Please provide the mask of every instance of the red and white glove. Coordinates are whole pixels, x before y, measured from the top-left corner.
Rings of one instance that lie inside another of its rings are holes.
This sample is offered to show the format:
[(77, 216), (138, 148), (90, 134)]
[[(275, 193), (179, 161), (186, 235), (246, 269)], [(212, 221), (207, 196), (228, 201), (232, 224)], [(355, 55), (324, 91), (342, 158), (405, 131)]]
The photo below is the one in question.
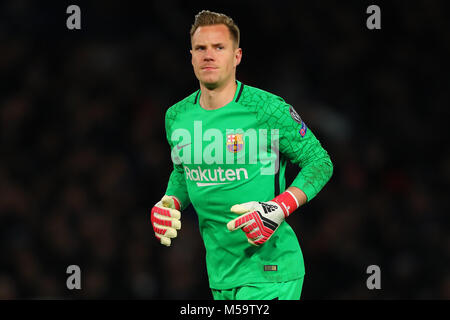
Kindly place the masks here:
[(162, 199), (152, 208), (151, 213), (151, 221), (155, 234), (156, 238), (160, 241), (160, 243), (167, 246), (171, 246), (171, 238), (177, 237), (177, 230), (180, 230), (181, 226), (181, 222), (180, 219), (181, 215), (180, 210), (180, 202), (176, 197), (164, 195)]
[(264, 202), (259, 202), (253, 201), (232, 206), (230, 211), (241, 215), (227, 223), (227, 227), (230, 232), (241, 228), (246, 234), (249, 243), (257, 246), (267, 242), (279, 226), (285, 219), (287, 217), (299, 207), (298, 201), (290, 191), (286, 191), (270, 201)]

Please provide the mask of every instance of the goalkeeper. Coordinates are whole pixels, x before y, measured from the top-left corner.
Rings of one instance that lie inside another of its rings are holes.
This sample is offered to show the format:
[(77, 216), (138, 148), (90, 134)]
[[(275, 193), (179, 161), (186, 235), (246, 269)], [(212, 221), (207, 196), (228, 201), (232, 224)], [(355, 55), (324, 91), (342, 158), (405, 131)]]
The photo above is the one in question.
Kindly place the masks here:
[[(331, 177), (333, 169), (329, 156), (292, 106), (279, 97), (236, 80), (236, 68), (242, 59), (242, 50), (239, 46), (239, 29), (230, 17), (209, 11), (203, 11), (196, 15), (190, 32), (192, 65), (200, 86), (198, 90), (168, 109), (165, 119), (166, 133), (174, 165), (164, 197), (151, 209), (151, 221), (156, 236), (162, 244), (169, 246), (176, 241), (177, 234), (181, 229), (181, 211), (191, 204), (198, 214), (199, 227), (206, 251), (206, 261), (209, 283), (214, 299), (235, 299), (254, 300), (281, 299), (285, 300), (300, 299), (305, 271), (302, 253), (296, 235), (286, 220), (298, 208), (315, 197)], [(286, 188), (285, 173), (287, 160), (298, 165), (300, 170), (292, 184)]]

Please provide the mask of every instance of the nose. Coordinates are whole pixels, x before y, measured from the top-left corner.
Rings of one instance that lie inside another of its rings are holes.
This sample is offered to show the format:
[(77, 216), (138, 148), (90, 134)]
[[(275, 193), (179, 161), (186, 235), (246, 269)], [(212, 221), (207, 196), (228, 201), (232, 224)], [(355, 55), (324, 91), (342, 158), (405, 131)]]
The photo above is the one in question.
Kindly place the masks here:
[(205, 50), (204, 59), (204, 61), (213, 61), (214, 59), (213, 50), (210, 48), (209, 48)]

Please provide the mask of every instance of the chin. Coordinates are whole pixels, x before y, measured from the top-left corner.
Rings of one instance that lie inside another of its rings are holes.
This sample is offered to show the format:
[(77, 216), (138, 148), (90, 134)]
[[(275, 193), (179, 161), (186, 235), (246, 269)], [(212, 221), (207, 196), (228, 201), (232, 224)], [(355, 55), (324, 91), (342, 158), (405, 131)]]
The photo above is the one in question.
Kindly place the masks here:
[(205, 87), (211, 90), (212, 89), (214, 89), (218, 87), (220, 83), (218, 80), (214, 79), (202, 79), (200, 80)]

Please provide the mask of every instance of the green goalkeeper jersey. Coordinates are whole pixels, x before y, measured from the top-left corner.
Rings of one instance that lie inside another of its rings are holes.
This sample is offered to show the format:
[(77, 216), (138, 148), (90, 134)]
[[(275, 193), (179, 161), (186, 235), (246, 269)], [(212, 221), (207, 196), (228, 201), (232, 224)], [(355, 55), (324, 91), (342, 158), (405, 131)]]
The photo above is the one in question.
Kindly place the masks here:
[(170, 176), (166, 194), (176, 196), (181, 202), (183, 210), (191, 203), (198, 215), (199, 228), (206, 250), (206, 262), (210, 286), (214, 289), (227, 289), (251, 283), (288, 281), (302, 277), (305, 272), (303, 257), (297, 237), (287, 221), (283, 222), (269, 240), (261, 246), (254, 246), (248, 243), (244, 232), (237, 230), (231, 233), (227, 228), (227, 223), (238, 216), (230, 211), (232, 205), (252, 201), (269, 201), (286, 189), (285, 172), (287, 161), (297, 164), (301, 170), (291, 185), (299, 188), (305, 193), (309, 202), (317, 194), (331, 177), (333, 167), (328, 154), (294, 109), (281, 98), (265, 91), (237, 82), (237, 89), (233, 100), (223, 107), (213, 110), (203, 109), (199, 103), (201, 91), (197, 91), (168, 109), (165, 120), (167, 138), (170, 145), (174, 168)]

